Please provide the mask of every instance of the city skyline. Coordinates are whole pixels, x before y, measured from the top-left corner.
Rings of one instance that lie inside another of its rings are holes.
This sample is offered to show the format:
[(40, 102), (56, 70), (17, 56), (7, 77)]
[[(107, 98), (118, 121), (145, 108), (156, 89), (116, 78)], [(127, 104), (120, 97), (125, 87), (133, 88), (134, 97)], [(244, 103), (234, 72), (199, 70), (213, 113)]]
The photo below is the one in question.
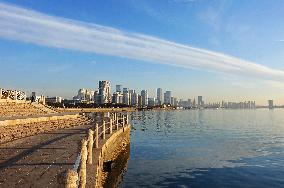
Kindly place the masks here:
[[(227, 108), (251, 108), (267, 106), (270, 108), (273, 108), (273, 100), (268, 100), (268, 105), (257, 105), (255, 101), (246, 100), (242, 101), (228, 101), (224, 100), (218, 101), (205, 101), (202, 96), (193, 97), (187, 98), (179, 98), (173, 95), (173, 91), (166, 90), (163, 94), (163, 88), (156, 88), (156, 95), (148, 95), (148, 90), (143, 89), (139, 90), (132, 88), (124, 87), (120, 84), (116, 84), (112, 92), (112, 87), (110, 81), (104, 80), (106, 81), (99, 81), (97, 90), (82, 88), (79, 89), (77, 95), (73, 96), (73, 100), (69, 98), (64, 99), (59, 96), (47, 96), (47, 100), (50, 100), (51, 103), (56, 103), (59, 101), (66, 100), (70, 103), (92, 102), (98, 104), (124, 104), (130, 106), (155, 106), (168, 105), (180, 107), (197, 107), (220, 108), (220, 107)], [(32, 92), (32, 95), (35, 95), (35, 92)], [(282, 106), (284, 105), (278, 104), (277, 106)], [(139, 95), (140, 90), (141, 92)]]
[[(284, 55), (283, 34), (284, 28), (283, 24), (279, 18), (284, 16), (281, 8), (284, 4), (283, 0), (270, 3), (266, 1), (250, 2), (239, 4), (232, 1), (166, 1), (160, 2), (142, 1), (136, 2), (129, 0), (122, 2), (109, 1), (112, 6), (103, 1), (93, 2), (89, 1), (78, 7), (79, 0), (73, 4), (63, 1), (58, 7), (56, 1), (26, 1), (12, 0), (10, 1), (0, 1), (1, 26), (0, 37), (0, 65), (6, 69), (1, 75), (0, 87), (5, 88), (17, 88), (28, 91), (42, 91), (46, 95), (59, 95), (65, 97), (71, 97), (75, 89), (83, 87), (90, 88), (100, 80), (106, 79), (113, 83), (120, 83), (131, 88), (146, 88), (151, 96), (155, 96), (155, 88), (160, 87), (164, 89), (168, 88), (174, 92), (177, 97), (185, 99), (189, 96), (205, 96), (210, 101), (219, 101), (223, 99), (230, 101), (256, 100), (258, 104), (267, 104), (267, 99), (273, 99), (276, 104), (284, 104), (284, 75), (283, 70)], [(85, 14), (72, 14), (77, 9)], [(167, 19), (170, 14), (173, 19)], [(114, 18), (113, 14), (119, 15)], [(261, 25), (258, 20), (262, 20)]]

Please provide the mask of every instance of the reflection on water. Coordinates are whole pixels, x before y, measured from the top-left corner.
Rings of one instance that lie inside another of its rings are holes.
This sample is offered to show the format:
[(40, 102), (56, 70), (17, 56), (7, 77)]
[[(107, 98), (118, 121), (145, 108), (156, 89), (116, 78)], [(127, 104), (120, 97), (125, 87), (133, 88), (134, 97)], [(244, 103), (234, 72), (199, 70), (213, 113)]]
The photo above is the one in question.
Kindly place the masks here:
[(158, 111), (136, 112), (132, 114), (132, 125), (130, 159), (128, 165), (128, 170), (120, 187), (158, 187), (244, 187), (284, 187), (284, 110), (192, 110), (187, 111)]
[(104, 187), (110, 187), (108, 188), (117, 187), (123, 180), (123, 176), (126, 171), (128, 166), (128, 162), (130, 154), (130, 145), (127, 145), (124, 151), (119, 154), (117, 158), (115, 159), (113, 167), (109, 173), (107, 177), (106, 182), (104, 185)]

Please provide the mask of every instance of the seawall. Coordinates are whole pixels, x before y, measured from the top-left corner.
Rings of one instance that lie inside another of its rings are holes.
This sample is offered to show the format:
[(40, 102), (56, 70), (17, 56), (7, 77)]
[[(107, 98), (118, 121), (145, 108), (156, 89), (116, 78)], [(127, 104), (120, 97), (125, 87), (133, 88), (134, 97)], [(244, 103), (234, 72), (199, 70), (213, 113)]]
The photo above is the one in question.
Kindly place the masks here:
[(87, 113), (90, 112), (88, 113), (103, 112), (132, 112), (137, 110), (134, 108), (128, 107), (124, 108), (55, 108), (53, 109), (57, 111), (58, 112), (74, 112), (79, 113), (83, 112)]
[[(99, 154), (96, 163), (97, 161), (95, 169), (96, 167), (95, 183), (95, 187), (104, 187), (105, 184), (107, 179), (111, 179), (108, 177), (110, 175), (110, 171), (118, 165), (119, 164), (115, 164), (118, 157), (122, 152), (127, 152), (127, 147), (129, 147), (130, 141), (130, 125), (127, 125), (111, 135), (99, 150)], [(92, 184), (94, 182), (90, 179), (88, 183)], [(113, 177), (112, 179), (118, 179), (118, 177)], [(112, 184), (117, 184), (117, 182), (112, 182)]]

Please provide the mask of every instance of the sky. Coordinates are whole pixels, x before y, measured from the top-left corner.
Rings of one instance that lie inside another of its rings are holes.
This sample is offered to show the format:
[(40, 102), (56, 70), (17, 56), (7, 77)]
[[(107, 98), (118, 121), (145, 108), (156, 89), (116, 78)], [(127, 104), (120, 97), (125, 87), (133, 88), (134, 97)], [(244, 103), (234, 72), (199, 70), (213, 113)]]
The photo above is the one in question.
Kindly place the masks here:
[(113, 90), (116, 83), (137, 90), (147, 89), (151, 96), (155, 96), (156, 88), (160, 87), (164, 90), (171, 90), (176, 98), (196, 98), (199, 94), (204, 97), (205, 102), (225, 100), (236, 101), (254, 100), (259, 104), (266, 104), (268, 99), (273, 99), (278, 104), (284, 104), (284, 0), (249, 0), (134, 0), (34, 0), (0, 0), (0, 87), (10, 89), (20, 89), (28, 92), (35, 91), (40, 94), (70, 98), (75, 95), (79, 88), (86, 88), (97, 89), (99, 80), (110, 80)]

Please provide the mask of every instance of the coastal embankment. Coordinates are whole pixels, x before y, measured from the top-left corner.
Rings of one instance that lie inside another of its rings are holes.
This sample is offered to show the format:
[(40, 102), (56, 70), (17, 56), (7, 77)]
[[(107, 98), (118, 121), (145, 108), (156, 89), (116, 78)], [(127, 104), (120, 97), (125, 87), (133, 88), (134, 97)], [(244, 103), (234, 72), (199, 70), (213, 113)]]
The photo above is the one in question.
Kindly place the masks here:
[(70, 112), (75, 113), (73, 112), (78, 113), (88, 113), (105, 112), (132, 112), (136, 111), (136, 108), (132, 107), (126, 107), (124, 108), (55, 108), (53, 109), (57, 111), (58, 112)]

